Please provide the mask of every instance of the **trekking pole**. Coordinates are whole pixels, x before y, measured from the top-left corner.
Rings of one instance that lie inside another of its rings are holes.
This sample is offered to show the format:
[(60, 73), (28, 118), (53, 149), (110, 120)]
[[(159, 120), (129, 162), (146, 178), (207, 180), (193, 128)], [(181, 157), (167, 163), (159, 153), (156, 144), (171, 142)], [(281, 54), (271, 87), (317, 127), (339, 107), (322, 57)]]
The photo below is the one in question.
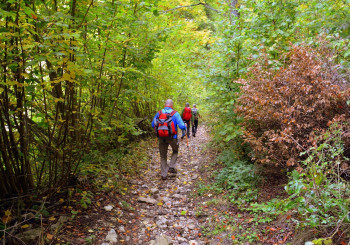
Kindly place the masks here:
[(185, 138), (186, 136), (186, 140), (188, 152), (188, 162), (189, 164), (191, 160), (190, 153), (188, 140), (188, 136), (186, 134)]
[(158, 138), (158, 136), (154, 142), (154, 146), (152, 147), (156, 148), (157, 146)]

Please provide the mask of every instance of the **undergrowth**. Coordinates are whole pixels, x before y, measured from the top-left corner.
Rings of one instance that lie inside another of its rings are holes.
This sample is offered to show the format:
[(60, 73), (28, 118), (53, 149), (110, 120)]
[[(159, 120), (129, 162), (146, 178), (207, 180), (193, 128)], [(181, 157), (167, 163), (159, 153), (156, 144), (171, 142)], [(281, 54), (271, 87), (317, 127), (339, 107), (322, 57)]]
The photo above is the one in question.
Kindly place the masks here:
[(119, 192), (125, 192), (125, 186), (124, 182), (128, 179), (129, 176), (133, 176), (139, 172), (148, 161), (150, 157), (145, 150), (151, 143), (147, 140), (142, 140), (142, 141), (131, 144), (122, 151), (117, 149), (113, 149), (107, 152), (103, 153), (99, 151), (94, 151), (85, 156), (84, 162), (80, 166), (80, 180), (84, 181), (88, 181), (88, 179), (93, 179), (94, 185), (105, 190), (114, 189), (119, 190)]
[(235, 152), (230, 150), (225, 150), (219, 155), (218, 160), (224, 167), (216, 172), (215, 175), (216, 181), (215, 185), (218, 187), (228, 191), (230, 201), (235, 204), (239, 204), (248, 203), (252, 201), (257, 199), (258, 189), (257, 189), (259, 182), (260, 177), (256, 173), (254, 165), (246, 160), (239, 160)]

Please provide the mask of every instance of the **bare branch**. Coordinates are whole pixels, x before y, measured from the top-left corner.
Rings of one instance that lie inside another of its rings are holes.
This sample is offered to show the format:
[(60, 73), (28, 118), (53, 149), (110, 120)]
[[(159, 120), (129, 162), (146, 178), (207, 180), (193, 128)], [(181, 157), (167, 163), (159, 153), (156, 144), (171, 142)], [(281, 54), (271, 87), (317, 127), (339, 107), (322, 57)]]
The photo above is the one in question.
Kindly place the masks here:
[(170, 9), (166, 10), (162, 12), (164, 14), (169, 12), (172, 11), (183, 8), (195, 7), (196, 6), (203, 5), (203, 6), (212, 10), (218, 13), (220, 13), (220, 11), (216, 9), (215, 9), (206, 3), (198, 2), (200, 3), (189, 5), (184, 6), (180, 6)]
[(209, 5), (205, 3), (206, 4), (203, 4), (205, 7), (218, 13), (220, 13), (220, 11), (216, 9), (215, 9)]

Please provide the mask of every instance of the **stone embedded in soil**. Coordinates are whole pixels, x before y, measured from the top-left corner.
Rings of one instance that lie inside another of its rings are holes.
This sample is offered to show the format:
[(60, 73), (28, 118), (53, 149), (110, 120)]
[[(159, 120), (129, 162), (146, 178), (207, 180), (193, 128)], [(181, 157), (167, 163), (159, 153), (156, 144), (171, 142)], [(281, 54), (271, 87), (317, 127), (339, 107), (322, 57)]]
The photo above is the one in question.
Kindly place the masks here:
[(182, 199), (184, 197), (182, 195), (178, 194), (174, 194), (173, 197), (178, 199)]
[(104, 208), (106, 211), (110, 211), (114, 208), (110, 205), (106, 205), (108, 206), (104, 206)]
[(28, 220), (33, 218), (36, 216), (34, 214), (29, 212), (29, 213), (24, 214), (21, 216), (23, 219), (24, 220)]
[(126, 232), (125, 227), (123, 226), (121, 226), (118, 228), (119, 232), (124, 233)]
[(57, 233), (62, 226), (63, 224), (69, 220), (69, 217), (65, 216), (60, 216), (57, 223), (56, 223), (52, 225), (51, 225), (50, 229), (56, 233)]
[(196, 174), (192, 176), (192, 180), (194, 180), (198, 178), (198, 175)]
[(186, 241), (187, 243), (187, 239), (186, 239), (182, 237), (178, 237), (177, 240), (180, 242), (187, 244)]
[(41, 228), (38, 228), (34, 229), (28, 230), (20, 234), (16, 234), (18, 235), (16, 236), (24, 242), (29, 244), (33, 244), (31, 242), (35, 241), (41, 236), (42, 230)]
[(172, 245), (173, 243), (171, 242), (171, 238), (165, 235), (161, 235), (158, 237), (156, 238), (158, 239), (150, 241), (150, 245)]
[(139, 202), (151, 204), (155, 204), (154, 205), (158, 203), (159, 202), (155, 199), (148, 197), (140, 197), (137, 199), (138, 201)]
[(155, 188), (151, 188), (151, 190), (150, 190), (152, 194), (157, 194), (159, 191), (159, 189)]
[(108, 233), (108, 235), (106, 237), (106, 241), (113, 242), (117, 242), (117, 239), (118, 237), (115, 230), (113, 229), (111, 229)]
[(194, 230), (195, 229), (195, 225), (193, 224), (189, 224), (188, 227), (189, 229)]

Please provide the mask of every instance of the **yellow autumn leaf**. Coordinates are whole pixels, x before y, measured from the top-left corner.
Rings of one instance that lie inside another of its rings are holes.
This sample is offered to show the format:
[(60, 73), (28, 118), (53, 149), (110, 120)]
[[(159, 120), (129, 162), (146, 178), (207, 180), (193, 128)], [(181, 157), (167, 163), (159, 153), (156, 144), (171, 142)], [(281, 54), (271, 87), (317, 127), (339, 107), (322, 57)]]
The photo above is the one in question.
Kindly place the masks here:
[(5, 212), (5, 216), (10, 216), (11, 215), (11, 211), (10, 210), (6, 210)]
[(157, 202), (159, 203), (156, 205), (161, 206), (164, 204), (162, 202)]
[(51, 221), (55, 221), (57, 219), (53, 216), (52, 216), (48, 219)]
[(25, 229), (29, 227), (29, 224), (24, 224), (26, 225), (22, 225), (21, 228), (24, 229)]
[(63, 203), (64, 201), (64, 199), (60, 198), (59, 201), (59, 203)]
[(64, 73), (62, 77), (63, 80), (70, 80), (71, 78), (71, 77), (68, 73)]

